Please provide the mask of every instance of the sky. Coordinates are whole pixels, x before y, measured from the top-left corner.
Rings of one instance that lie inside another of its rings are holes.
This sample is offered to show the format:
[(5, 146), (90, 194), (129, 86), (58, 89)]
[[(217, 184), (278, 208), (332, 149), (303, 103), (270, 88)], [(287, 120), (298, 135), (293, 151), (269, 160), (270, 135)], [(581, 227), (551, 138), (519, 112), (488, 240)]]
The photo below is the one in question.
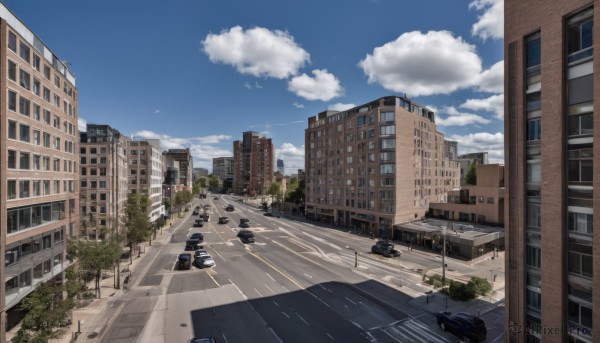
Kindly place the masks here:
[(75, 76), (79, 97), (80, 130), (88, 123), (108, 124), (122, 133), (140, 139), (160, 138), (162, 149), (190, 147), (195, 166), (212, 170), (213, 157), (233, 156), (233, 141), (242, 139), (242, 133), (251, 129), (273, 139), (276, 157), (284, 160), (286, 174), (291, 175), (304, 166), (304, 134), (309, 118), (327, 109), (344, 110), (389, 95), (404, 96), (435, 111), (438, 130), (459, 143), (458, 153), (488, 151), (490, 162), (504, 163), (503, 141), (503, 0), (432, 0), (410, 1), (388, 0), (174, 0), (170, 1), (146, 0), (3, 0), (5, 4), (62, 60), (66, 60)]

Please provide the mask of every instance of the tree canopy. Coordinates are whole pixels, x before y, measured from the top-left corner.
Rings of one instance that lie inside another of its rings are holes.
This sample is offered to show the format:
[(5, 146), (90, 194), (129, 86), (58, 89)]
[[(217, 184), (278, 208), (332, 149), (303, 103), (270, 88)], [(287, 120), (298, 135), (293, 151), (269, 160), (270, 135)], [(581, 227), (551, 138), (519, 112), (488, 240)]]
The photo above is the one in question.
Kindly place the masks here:
[(148, 216), (149, 200), (148, 196), (145, 194), (130, 194), (129, 193), (125, 210), (126, 226), (127, 230), (125, 236), (128, 243), (132, 250), (134, 245), (138, 244), (150, 238), (152, 231), (152, 225)]
[(115, 261), (121, 256), (123, 250), (118, 241), (95, 241), (69, 240), (69, 254), (75, 257), (79, 260), (79, 265), (82, 270), (93, 271), (95, 276), (95, 284), (96, 296), (100, 298), (100, 283), (101, 271), (105, 269), (109, 269), (113, 266)]
[(476, 185), (477, 183), (476, 168), (477, 170), (477, 162), (474, 161), (471, 165), (468, 172), (465, 177), (465, 184), (472, 185)]

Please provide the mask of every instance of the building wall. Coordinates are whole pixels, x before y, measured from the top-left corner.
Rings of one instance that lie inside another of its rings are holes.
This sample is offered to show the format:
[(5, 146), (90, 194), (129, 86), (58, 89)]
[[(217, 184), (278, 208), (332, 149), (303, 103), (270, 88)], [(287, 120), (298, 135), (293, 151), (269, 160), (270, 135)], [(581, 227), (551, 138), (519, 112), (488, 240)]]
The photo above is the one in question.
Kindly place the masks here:
[(193, 160), (189, 148), (184, 149), (171, 149), (163, 152), (164, 155), (169, 156), (175, 160), (179, 162), (179, 167), (180, 180), (178, 183), (182, 184), (189, 188), (190, 192), (193, 184)]
[(249, 131), (244, 133), (244, 139), (241, 141), (234, 141), (233, 145), (234, 155), (234, 191), (238, 194), (247, 194), (251, 196), (262, 195), (266, 194), (273, 180), (274, 154), (274, 147), (271, 139), (261, 136), (255, 132)]
[(148, 212), (151, 221), (154, 221), (164, 215), (164, 205), (162, 205), (163, 189), (162, 182), (163, 178), (162, 171), (162, 159), (160, 149), (160, 141), (156, 140), (148, 140), (144, 141), (133, 141), (130, 143), (129, 158), (129, 166), (130, 170), (129, 177), (129, 193), (146, 194), (150, 201), (150, 208)]

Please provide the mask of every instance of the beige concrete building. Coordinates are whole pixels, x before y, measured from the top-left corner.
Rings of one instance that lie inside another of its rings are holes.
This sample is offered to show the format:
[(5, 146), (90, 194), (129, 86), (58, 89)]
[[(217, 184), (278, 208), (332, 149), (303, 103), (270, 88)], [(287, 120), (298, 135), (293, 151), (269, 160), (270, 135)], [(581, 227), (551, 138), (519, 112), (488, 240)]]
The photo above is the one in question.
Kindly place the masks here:
[(459, 186), (459, 172), (458, 163), (444, 159), (445, 142), (443, 134), (437, 131), (434, 112), (403, 97), (388, 96), (342, 112), (326, 111), (308, 119), (308, 128), (305, 132), (306, 204), (305, 212), (308, 218), (369, 231), (378, 234), (385, 235), (381, 230), (390, 230), (392, 225), (421, 218), (429, 208), (429, 202), (445, 201), (447, 192)]
[(145, 194), (149, 197), (151, 207), (148, 214), (152, 222), (160, 218), (165, 214), (164, 205), (162, 204), (163, 194), (163, 170), (162, 163), (163, 159), (160, 149), (160, 140), (156, 139), (151, 139), (147, 140), (134, 140), (130, 142), (128, 155), (129, 171), (129, 193)]
[(449, 191), (447, 202), (436, 203), (434, 202), (430, 203), (430, 216), (437, 218), (456, 221), (469, 222), (473, 222), (488, 225), (503, 226), (504, 220), (504, 166), (496, 164), (489, 164), (477, 166), (477, 186), (463, 186), (458, 190)]
[(66, 258), (67, 239), (71, 236), (76, 236), (79, 230), (78, 159), (78, 94), (75, 85), (75, 77), (61, 61), (39, 38), (4, 5), (0, 2), (0, 62), (3, 67), (0, 71), (1, 106), (0, 111), (0, 154), (2, 158), (0, 165), (0, 213), (1, 223), (0, 246), (2, 259), (0, 273), (2, 281), (0, 288), (0, 341), (6, 341), (6, 329), (14, 326), (21, 317), (14, 310), (16, 305), (40, 284), (53, 279), (60, 281), (69, 262)]
[(594, 220), (596, 209), (600, 206), (600, 174), (600, 159), (595, 158), (600, 152), (595, 142), (600, 136), (596, 122), (600, 122), (600, 111), (595, 111), (595, 100), (600, 90), (600, 78), (593, 74), (600, 68), (599, 36), (594, 31), (600, 18), (600, 1), (581, 0), (547, 1), (534, 0), (528, 1), (505, 0), (505, 78), (505, 165), (506, 171), (505, 198), (506, 252), (506, 328), (529, 328), (528, 334), (505, 334), (506, 342), (600, 342), (599, 333), (592, 332), (600, 328), (600, 286), (600, 221)]
[(193, 160), (189, 147), (184, 149), (170, 149), (162, 153), (164, 156), (171, 158), (179, 163), (179, 176), (180, 180), (176, 183), (183, 185), (190, 191), (192, 191), (193, 181)]
[(128, 194), (128, 176), (127, 151), (130, 141), (129, 137), (123, 135), (117, 130), (107, 125), (88, 124), (85, 132), (80, 132), (80, 145), (79, 149), (80, 161), (80, 203), (81, 235), (94, 239), (104, 239), (108, 235), (119, 233), (123, 230), (124, 221), (123, 216)]

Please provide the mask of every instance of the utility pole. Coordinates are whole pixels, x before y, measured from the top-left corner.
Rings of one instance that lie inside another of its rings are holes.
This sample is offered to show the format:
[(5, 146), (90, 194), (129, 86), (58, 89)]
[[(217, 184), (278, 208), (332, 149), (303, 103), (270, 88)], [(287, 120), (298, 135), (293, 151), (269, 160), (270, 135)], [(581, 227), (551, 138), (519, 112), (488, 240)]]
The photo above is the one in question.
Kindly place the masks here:
[(446, 231), (447, 227), (446, 224), (445, 225), (442, 229), (443, 240), (442, 257), (442, 284), (445, 284), (445, 278), (446, 266), (445, 262), (446, 248)]

